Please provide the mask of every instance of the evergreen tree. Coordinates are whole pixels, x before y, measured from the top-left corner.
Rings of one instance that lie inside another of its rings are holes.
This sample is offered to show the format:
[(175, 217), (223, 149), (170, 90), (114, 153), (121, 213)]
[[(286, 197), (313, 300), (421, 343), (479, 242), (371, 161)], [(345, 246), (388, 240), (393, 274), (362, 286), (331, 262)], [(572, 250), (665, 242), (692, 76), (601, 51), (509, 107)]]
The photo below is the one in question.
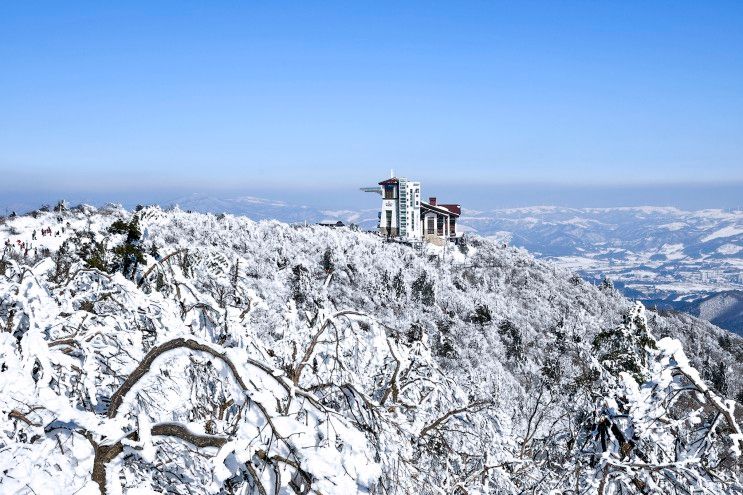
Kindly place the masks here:
[(508, 360), (513, 359), (516, 361), (523, 361), (525, 357), (525, 350), (522, 337), (521, 332), (515, 324), (506, 318), (498, 325), (498, 331), (502, 338), (506, 349), (506, 356)]
[(628, 314), (624, 316), (622, 324), (616, 328), (602, 331), (594, 338), (593, 347), (598, 354), (598, 360), (612, 375), (617, 376), (622, 372), (630, 373), (638, 383), (643, 383), (647, 378), (647, 357), (648, 349), (656, 349), (655, 341), (648, 331), (644, 306), (638, 301)]
[(105, 242), (96, 241), (95, 234), (89, 231), (77, 231), (69, 238), (70, 248), (74, 254), (75, 260), (80, 260), (84, 262), (86, 268), (93, 268), (108, 274), (110, 270)]
[(480, 326), (484, 326), (492, 321), (492, 316), (491, 312), (489, 308), (486, 304), (478, 304), (475, 309), (474, 313), (471, 317), (471, 321), (480, 325)]
[(466, 256), (468, 254), (469, 250), (466, 237), (462, 237), (457, 245), (458, 248), (461, 253)]
[(398, 300), (402, 298), (406, 293), (404, 281), (401, 269), (399, 270), (395, 276), (392, 281), (392, 286), (395, 296)]
[(428, 281), (426, 272), (424, 271), (413, 283), (411, 287), (411, 296), (414, 301), (419, 301), (426, 306), (430, 306), (434, 304), (435, 300), (435, 296), (432, 281)]
[(153, 257), (154, 259), (159, 260), (161, 258), (158, 247), (155, 242), (152, 242), (152, 243), (149, 250), (149, 255)]
[(714, 389), (718, 391), (722, 395), (728, 396), (728, 383), (726, 371), (726, 365), (722, 362), (713, 364), (706, 360), (704, 364), (704, 371), (703, 369), (704, 378), (711, 383)]
[(51, 280), (56, 283), (60, 283), (66, 279), (69, 275), (73, 260), (69, 241), (64, 241), (54, 256), (54, 263), (55, 265), (53, 275), (51, 276)]
[(408, 343), (412, 343), (414, 342), (421, 341), (423, 337), (423, 326), (418, 322), (414, 322), (410, 327), (406, 333)]
[(389, 293), (391, 288), (390, 285), (390, 281), (389, 272), (386, 270), (384, 270), (381, 277), (381, 292), (385, 294)]
[(309, 285), (308, 276), (308, 271), (302, 264), (293, 266), (291, 281), (290, 283), (292, 292), (292, 298), (298, 306), (304, 305), (308, 300)]
[(144, 263), (145, 259), (144, 249), (141, 242), (141, 233), (138, 216), (134, 215), (130, 221), (117, 220), (109, 227), (108, 232), (114, 234), (122, 234), (126, 235), (124, 242), (113, 249), (113, 252), (116, 258), (116, 270), (120, 270), (127, 279), (134, 280), (139, 263)]
[(326, 273), (330, 273), (334, 270), (334, 266), (331, 249), (327, 247), (323, 255), (321, 264), (323, 269)]
[(109, 268), (107, 260), (107, 256), (105, 244), (95, 241), (84, 245), (80, 255), (85, 262), (87, 267), (97, 269), (103, 272), (108, 272)]

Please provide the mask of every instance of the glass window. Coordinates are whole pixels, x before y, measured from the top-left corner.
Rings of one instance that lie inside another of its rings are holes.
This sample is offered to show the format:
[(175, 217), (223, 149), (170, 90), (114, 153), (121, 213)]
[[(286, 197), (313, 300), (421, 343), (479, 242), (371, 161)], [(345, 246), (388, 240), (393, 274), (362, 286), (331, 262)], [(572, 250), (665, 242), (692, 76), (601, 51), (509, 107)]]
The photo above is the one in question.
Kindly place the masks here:
[(426, 218), (427, 226), (427, 233), (430, 234), (435, 234), (434, 217), (428, 217)]

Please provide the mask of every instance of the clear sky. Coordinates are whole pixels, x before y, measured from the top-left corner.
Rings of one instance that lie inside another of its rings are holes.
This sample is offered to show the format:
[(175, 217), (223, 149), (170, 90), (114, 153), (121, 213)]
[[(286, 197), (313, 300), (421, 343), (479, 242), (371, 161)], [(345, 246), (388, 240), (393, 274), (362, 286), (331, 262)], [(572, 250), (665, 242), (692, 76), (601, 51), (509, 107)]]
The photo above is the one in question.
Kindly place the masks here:
[(685, 183), (743, 184), (743, 2), (662, 1), (356, 2), (129, 1), (125, 2), (0, 2), (0, 195), (17, 196), (27, 191), (170, 191), (353, 188), (386, 177), (390, 168), (430, 184), (453, 182), (462, 187), (537, 183), (588, 187), (614, 185)]

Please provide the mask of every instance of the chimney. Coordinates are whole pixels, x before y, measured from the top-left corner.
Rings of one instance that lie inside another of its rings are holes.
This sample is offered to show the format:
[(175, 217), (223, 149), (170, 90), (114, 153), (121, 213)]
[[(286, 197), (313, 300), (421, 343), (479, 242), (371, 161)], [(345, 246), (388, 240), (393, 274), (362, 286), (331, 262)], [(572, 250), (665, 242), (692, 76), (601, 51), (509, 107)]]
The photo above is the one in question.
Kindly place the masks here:
[(435, 197), (430, 197), (429, 200), (429, 204), (433, 206), (436, 206), (437, 202), (437, 198)]

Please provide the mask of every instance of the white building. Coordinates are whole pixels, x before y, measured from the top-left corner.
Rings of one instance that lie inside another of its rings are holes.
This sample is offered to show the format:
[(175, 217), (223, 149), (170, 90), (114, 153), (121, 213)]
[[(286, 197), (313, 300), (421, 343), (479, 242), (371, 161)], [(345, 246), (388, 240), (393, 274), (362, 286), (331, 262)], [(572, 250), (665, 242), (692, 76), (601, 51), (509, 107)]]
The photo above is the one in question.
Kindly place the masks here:
[(428, 203), (421, 201), (421, 186), (420, 182), (409, 180), (403, 177), (393, 177), (379, 183), (379, 187), (371, 187), (361, 189), (367, 192), (375, 192), (382, 195), (382, 206), (380, 211), (378, 228), (380, 234), (386, 237), (408, 242), (419, 242), (423, 240), (439, 244), (447, 240), (457, 240), (456, 222), (461, 213), (461, 206), (457, 204), (438, 204), (435, 197), (430, 198)]

